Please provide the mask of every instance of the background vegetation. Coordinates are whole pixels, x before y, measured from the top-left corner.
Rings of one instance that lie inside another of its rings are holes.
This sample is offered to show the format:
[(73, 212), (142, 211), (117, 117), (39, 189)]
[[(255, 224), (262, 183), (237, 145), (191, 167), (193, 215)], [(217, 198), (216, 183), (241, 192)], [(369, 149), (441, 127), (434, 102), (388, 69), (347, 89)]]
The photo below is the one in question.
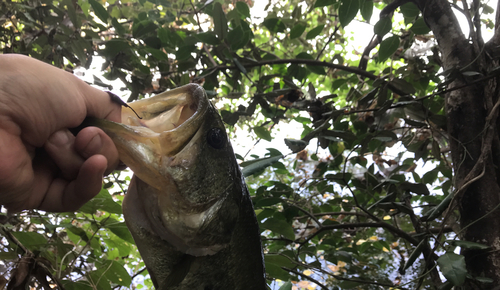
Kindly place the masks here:
[[(485, 44), (481, 33), (496, 30), (493, 1), (401, 0), (295, 0), (266, 2), (264, 14), (251, 14), (252, 1), (200, 0), (7, 0), (0, 3), (0, 48), (5, 53), (22, 53), (70, 71), (78, 67), (88, 68), (102, 61), (101, 74), (94, 76), (93, 83), (108, 90), (112, 81), (121, 80), (119, 94), (132, 101), (191, 82), (202, 84), (223, 117), (232, 138), (244, 134), (269, 148), (238, 155), (251, 193), (262, 234), (269, 285), (275, 289), (395, 289), (491, 289), (500, 283), (498, 260), (500, 229), (498, 218), (498, 132), (498, 34)], [(121, 204), (129, 179), (126, 173), (116, 172), (106, 178), (101, 193), (77, 212), (55, 214), (29, 210), (15, 216), (0, 215), (0, 289), (82, 289), (136, 289), (153, 287), (122, 217)], [(276, 136), (289, 129), (285, 148)], [(455, 14), (461, 15), (467, 35), (463, 35)]]

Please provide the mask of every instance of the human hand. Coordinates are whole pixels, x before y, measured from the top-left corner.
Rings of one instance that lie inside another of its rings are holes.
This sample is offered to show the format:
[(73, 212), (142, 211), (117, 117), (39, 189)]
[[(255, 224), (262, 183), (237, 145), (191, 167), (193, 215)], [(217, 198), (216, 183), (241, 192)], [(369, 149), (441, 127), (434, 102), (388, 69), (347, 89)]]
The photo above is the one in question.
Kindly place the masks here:
[(90, 116), (120, 122), (121, 109), (120, 105), (112, 102), (108, 94), (88, 85), (70, 73), (31, 58), (19, 55), (5, 54), (0, 56), (0, 123), (0, 205), (4, 205), (10, 211), (19, 211), (23, 209), (38, 209), (55, 212), (76, 210), (100, 191), (103, 175), (111, 172), (119, 163), (118, 153), (111, 139), (101, 130), (95, 127), (87, 127), (74, 136), (67, 130), (81, 124), (85, 117)]

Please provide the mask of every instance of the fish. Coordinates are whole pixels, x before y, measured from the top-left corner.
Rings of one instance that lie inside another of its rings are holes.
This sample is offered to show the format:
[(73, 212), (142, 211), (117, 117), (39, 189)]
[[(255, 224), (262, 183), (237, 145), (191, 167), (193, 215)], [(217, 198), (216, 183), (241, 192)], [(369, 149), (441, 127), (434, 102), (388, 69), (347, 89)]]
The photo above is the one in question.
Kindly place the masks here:
[(220, 115), (207, 97), (205, 90), (199, 84), (189, 84), (151, 97), (130, 103), (122, 109), (122, 123), (92, 118), (86, 120), (86, 126), (97, 126), (110, 136), (118, 150), (121, 161), (131, 169), (134, 173), (122, 204), (126, 224), (132, 235), (156, 289), (163, 290), (198, 290), (267, 289), (260, 233), (251, 199)]

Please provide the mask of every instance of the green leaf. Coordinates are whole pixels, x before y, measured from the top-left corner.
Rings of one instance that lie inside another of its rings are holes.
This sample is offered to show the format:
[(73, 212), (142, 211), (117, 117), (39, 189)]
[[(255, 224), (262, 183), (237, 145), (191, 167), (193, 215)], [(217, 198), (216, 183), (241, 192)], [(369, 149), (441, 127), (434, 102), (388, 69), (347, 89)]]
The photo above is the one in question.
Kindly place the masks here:
[(8, 252), (0, 251), (0, 260), (5, 261), (12, 260), (16, 260), (18, 259), (18, 255), (14, 252)]
[(306, 65), (307, 69), (308, 69), (312, 72), (319, 75), (326, 75), (326, 73), (325, 68), (321, 65)]
[[(211, 32), (207, 32), (203, 33), (195, 34), (194, 37), (205, 43), (212, 45), (216, 45), (220, 44), (220, 40), (217, 37), (215, 33)], [(160, 30), (157, 31), (160, 32)], [(163, 42), (163, 39), (162, 40)]]
[(439, 204), (424, 215), (424, 217), (427, 217), (426, 220), (433, 220), (442, 214), (448, 207), (452, 200), (454, 195), (452, 194), (448, 194), (441, 202), (440, 204)]
[(113, 233), (120, 238), (132, 244), (134, 244), (134, 240), (132, 236), (125, 223), (124, 222), (120, 222), (112, 218), (109, 218), (104, 226), (105, 227), (107, 228)]
[(338, 284), (341, 288), (342, 289), (355, 289), (358, 287), (356, 286), (364, 285), (364, 283), (353, 281), (342, 281)]
[(89, 16), (89, 12), (90, 4), (86, 1), (78, 0), (78, 4), (82, 10), (83, 14), (87, 17)]
[(391, 31), (392, 27), (392, 22), (390, 18), (382, 18), (375, 24), (374, 29), (374, 33), (378, 35), (380, 37), (382, 37), (390, 31)]
[(214, 31), (221, 41), (222, 40), (226, 39), (228, 31), (228, 26), (225, 14), (222, 8), (222, 5), (218, 2), (217, 1), (214, 5), (213, 17), (214, 25)]
[(66, 280), (62, 280), (62, 283), (64, 287), (64, 289), (69, 290), (91, 290), (96, 289), (92, 287), (92, 286), (88, 281), (82, 280), (72, 281)]
[(286, 238), (290, 240), (295, 240), (295, 234), (293, 229), (291, 225), (285, 221), (274, 218), (270, 218), (261, 224), (262, 228), (270, 230), (275, 233), (282, 235)]
[(101, 52), (108, 57), (115, 57), (117, 54), (122, 53), (126, 53), (131, 49), (130, 45), (126, 40), (120, 39), (114, 39), (107, 41), (105, 45), (105, 49)]
[(65, 4), (68, 15), (70, 19), (74, 26), (75, 27), (80, 27), (80, 23), (78, 23), (78, 20), (75, 8), (72, 1), (70, 0), (64, 0), (63, 4), (64, 3)]
[(292, 290), (292, 286), (293, 286), (291, 282), (289, 281), (285, 282), (279, 289), (280, 290)]
[(231, 46), (232, 50), (236, 50), (245, 46), (249, 39), (241, 27), (242, 26), (238, 26), (233, 29), (229, 31), (227, 41)]
[(440, 268), (443, 275), (455, 286), (462, 286), (465, 281), (467, 273), (466, 265), (464, 256), (453, 253), (447, 253), (438, 258), (437, 262)]
[(423, 18), (418, 18), (420, 19), (417, 19), (410, 29), (412, 32), (418, 35), (422, 35), (427, 34), (431, 31), (430, 29), (425, 22)]
[(306, 28), (306, 25), (304, 24), (299, 23), (292, 27), (292, 28), (290, 32), (290, 39), (294, 39), (299, 37), (302, 35)]
[(116, 31), (119, 35), (124, 35), (126, 32), (125, 28), (118, 22), (116, 18), (112, 18), (111, 22)]
[(241, 167), (243, 167), (242, 171), (243, 177), (247, 177), (266, 168), (270, 166), (281, 159), (284, 156), (274, 156), (272, 157), (253, 160), (249, 162), (245, 162), (240, 164)]
[(106, 9), (100, 3), (95, 0), (88, 0), (88, 1), (92, 7), (96, 15), (102, 22), (107, 23), (107, 21), (109, 17), (109, 15)]
[(301, 140), (300, 140), (285, 138), (284, 141), (285, 143), (288, 147), (293, 153), (297, 153), (305, 149), (306, 147), (309, 143), (305, 141)]
[(111, 286), (110, 282), (105, 276), (104, 269), (100, 268), (96, 270), (91, 272), (88, 272), (87, 276), (87, 280), (89, 281), (92, 286), (93, 289), (106, 290), (111, 290)]
[(254, 127), (253, 129), (255, 133), (258, 137), (267, 141), (272, 141), (272, 137), (270, 131), (268, 130), (264, 127), (258, 126), (259, 127)]
[(149, 47), (147, 47), (143, 48), (155, 58), (155, 59), (160, 60), (166, 60), (170, 59), (168, 57), (162, 50), (156, 49)]
[[(247, 74), (247, 72), (245, 68), (239, 61), (237, 58), (233, 58), (233, 60), (236, 66), (243, 74)], [(265, 131), (269, 133), (269, 138), (271, 138), (269, 131)], [(266, 139), (266, 140), (271, 141), (271, 140)], [(256, 133), (258, 136), (257, 132)], [(266, 136), (267, 138), (267, 135)]]
[(114, 283), (125, 287), (129, 287), (132, 281), (130, 276), (124, 266), (119, 263), (115, 261), (110, 261), (103, 265), (103, 269), (105, 269), (105, 273), (104, 274), (107, 279)]
[(414, 86), (403, 79), (399, 79), (397, 78), (393, 80), (388, 82), (399, 90), (403, 92), (408, 95), (414, 95), (416, 92)]
[(386, 39), (381, 42), (378, 54), (378, 62), (382, 62), (386, 60), (396, 52), (399, 47), (400, 43), (400, 41), (399, 36), (393, 36)]
[(273, 264), (265, 264), (265, 267), (266, 271), (268, 274), (267, 276), (277, 279), (284, 280), (288, 280), (291, 278), (289, 273), (280, 267)]
[(286, 28), (286, 27), (281, 19), (277, 18), (266, 18), (262, 24), (271, 32), (275, 33), (280, 32), (284, 32)]
[(417, 6), (413, 3), (411, 2), (407, 2), (409, 3), (406, 3), (401, 6), (400, 7), (401, 12), (404, 16), (406, 18), (413, 18), (418, 16), (420, 12), (420, 11)]
[(156, 31), (158, 27), (153, 21), (146, 19), (147, 20), (140, 21), (138, 22), (134, 21), (133, 30), (133, 36), (138, 38), (142, 38), (151, 35), (154, 31), (154, 35), (158, 33)]
[(101, 189), (100, 193), (80, 208), (80, 211), (85, 213), (94, 214), (98, 210), (106, 211), (106, 212), (118, 214), (122, 214), (122, 210), (120, 205), (114, 201), (109, 192), (105, 189)]
[(248, 6), (245, 2), (239, 1), (237, 2), (236, 3), (236, 8), (239, 13), (245, 17), (248, 18), (250, 17), (250, 10)]
[[(46, 246), (47, 246), (47, 239), (42, 235), (38, 233), (34, 232), (12, 232), (12, 235), (18, 239), (21, 244), (25, 247), (30, 250), (38, 250)], [(15, 247), (15, 244), (11, 246)]]
[(344, 28), (354, 19), (357, 14), (360, 7), (359, 0), (342, 0), (342, 1), (339, 8), (339, 20), (341, 24)]
[(408, 182), (404, 182), (400, 184), (400, 189), (403, 190), (407, 190), (416, 194), (425, 195), (429, 195), (430, 193), (426, 185), (422, 183), (414, 183)]
[(312, 29), (306, 34), (306, 38), (307, 40), (312, 39), (319, 35), (322, 31), (325, 25), (318, 25), (318, 26)]
[(313, 60), (314, 58), (309, 54), (305, 52), (303, 52), (299, 53), (296, 57), (296, 59), (308, 59)]
[(283, 255), (272, 254), (268, 254), (264, 256), (264, 259), (267, 264), (268, 263), (273, 264), (277, 266), (289, 268), (293, 268), (296, 264), (292, 262), (292, 260)]
[(426, 243), (426, 239), (423, 239), (417, 246), (413, 252), (410, 255), (404, 266), (404, 270), (408, 269), (415, 261), (421, 254), (424, 247)]
[(361, 0), (363, 1), (361, 5), (360, 11), (362, 16), (365, 21), (370, 22), (371, 17), (373, 13), (373, 1), (371, 0)]
[(465, 248), (473, 250), (485, 250), (490, 248), (489, 246), (482, 244), (468, 241), (452, 240), (447, 240), (446, 242), (450, 243), (451, 245), (463, 248)]
[(258, 200), (255, 204), (256, 207), (258, 208), (262, 207), (271, 206), (282, 202), (282, 199), (278, 197), (271, 197), (269, 198), (265, 198)]
[(314, 8), (322, 7), (331, 5), (336, 3), (336, 0), (317, 0), (314, 5)]

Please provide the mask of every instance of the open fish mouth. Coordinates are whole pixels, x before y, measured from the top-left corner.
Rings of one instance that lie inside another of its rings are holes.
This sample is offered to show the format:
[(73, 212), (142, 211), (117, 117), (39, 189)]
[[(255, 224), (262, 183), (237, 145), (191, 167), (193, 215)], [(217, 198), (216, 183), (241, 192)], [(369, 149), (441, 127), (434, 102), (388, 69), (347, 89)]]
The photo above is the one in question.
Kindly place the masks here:
[(158, 138), (161, 149), (156, 152), (161, 154), (161, 156), (173, 156), (181, 150), (193, 136), (201, 125), (209, 104), (204, 91), (199, 85), (187, 85), (182, 87), (160, 94), (151, 98), (141, 100), (128, 104), (130, 108), (124, 108), (122, 112), (122, 123), (137, 130), (138, 134), (136, 141), (141, 142), (151, 142), (156, 143), (152, 139)]
[[(195, 84), (191, 84), (168, 91), (147, 99), (144, 99), (128, 104), (129, 108), (122, 108), (122, 124), (100, 120), (96, 125), (104, 130), (114, 141), (120, 154), (120, 159), (133, 171), (136, 176), (151, 186), (159, 190), (171, 187), (172, 180), (165, 178), (166, 174), (165, 170), (175, 159), (177, 154), (185, 148), (193, 139), (205, 120), (207, 111), (211, 106), (202, 87)], [(187, 160), (190, 156), (183, 156)]]

